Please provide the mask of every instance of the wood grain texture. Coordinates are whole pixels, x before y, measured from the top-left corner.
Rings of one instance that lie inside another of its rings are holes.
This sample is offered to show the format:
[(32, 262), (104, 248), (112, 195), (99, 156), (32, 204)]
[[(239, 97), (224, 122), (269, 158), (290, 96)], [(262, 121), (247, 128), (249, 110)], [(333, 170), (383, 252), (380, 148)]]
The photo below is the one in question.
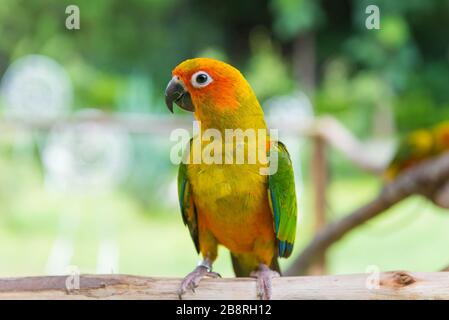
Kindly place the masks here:
[[(273, 299), (327, 299), (336, 300), (355, 299), (359, 300), (378, 299), (449, 299), (449, 274), (444, 272), (434, 273), (412, 273), (401, 271), (380, 273), (378, 278), (370, 274), (363, 274), (328, 276), (289, 277), (277, 278), (273, 280)], [(80, 280), (80, 288), (76, 290), (66, 290), (66, 276), (50, 276), (0, 279), (0, 299), (178, 299), (176, 292), (181, 280), (174, 278), (154, 278), (125, 275), (81, 275)], [(194, 293), (189, 291), (183, 299), (256, 299), (256, 289), (255, 280), (250, 278), (229, 278), (225, 279), (204, 279)]]

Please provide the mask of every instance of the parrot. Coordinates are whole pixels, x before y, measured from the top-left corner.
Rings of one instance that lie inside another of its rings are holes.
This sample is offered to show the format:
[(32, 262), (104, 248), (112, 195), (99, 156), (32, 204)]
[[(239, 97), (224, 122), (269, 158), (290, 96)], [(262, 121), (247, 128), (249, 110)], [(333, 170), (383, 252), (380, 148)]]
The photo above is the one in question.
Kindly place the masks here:
[(400, 141), (396, 152), (384, 173), (384, 177), (386, 181), (392, 181), (401, 173), (406, 170), (421, 163), (426, 160), (449, 151), (449, 121), (444, 121), (430, 128), (422, 128), (411, 132), (404, 136)]
[[(193, 271), (186, 276), (181, 283), (178, 292), (180, 298), (189, 290), (195, 291), (204, 277), (218, 278), (220, 274), (212, 271), (212, 266), (217, 257), (218, 245), (226, 247), (230, 252), (233, 269), (237, 277), (256, 277), (257, 297), (263, 300), (272, 299), (272, 279), (281, 275), (277, 257), (287, 258), (291, 255), (296, 235), (297, 213), (297, 205), (293, 167), (288, 151), (280, 141), (274, 140), (266, 133), (266, 143), (250, 144), (248, 140), (243, 141), (245, 151), (253, 151), (254, 146), (265, 156), (275, 155), (277, 160), (277, 171), (269, 174), (261, 174), (260, 168), (268, 165), (261, 160), (245, 163), (231, 163), (181, 162), (178, 171), (178, 196), (183, 222), (188, 228), (196, 249), (203, 258)], [(193, 113), (195, 120), (201, 123), (201, 129), (214, 129), (226, 135), (226, 130), (267, 130), (262, 108), (252, 88), (239, 70), (227, 63), (209, 58), (194, 58), (183, 61), (172, 70), (172, 77), (165, 90), (165, 101), (169, 110), (173, 113), (173, 102), (182, 109)], [(193, 141), (193, 137), (185, 149), (185, 156), (190, 159)], [(207, 146), (206, 142), (200, 140), (200, 150), (204, 151)], [(240, 146), (231, 144), (230, 148), (232, 155)], [(228, 147), (229, 141), (222, 144), (222, 150)], [(226, 157), (226, 151), (214, 156)]]
[[(424, 128), (416, 130), (404, 136), (401, 140), (398, 148), (394, 156), (384, 172), (384, 180), (388, 183), (392, 181), (401, 173), (427, 160), (449, 151), (449, 121), (443, 121), (430, 128)], [(449, 181), (436, 189), (431, 191), (427, 196), (433, 203), (442, 208), (449, 209)]]

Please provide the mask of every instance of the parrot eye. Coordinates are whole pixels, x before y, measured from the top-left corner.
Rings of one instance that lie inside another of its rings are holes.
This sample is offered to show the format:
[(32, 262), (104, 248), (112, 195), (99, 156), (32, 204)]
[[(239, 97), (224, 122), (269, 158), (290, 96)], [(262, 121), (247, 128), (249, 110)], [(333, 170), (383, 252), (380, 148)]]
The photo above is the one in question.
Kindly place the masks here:
[(197, 88), (201, 88), (206, 86), (211, 83), (213, 79), (207, 73), (203, 71), (199, 71), (192, 75), (191, 82), (193, 86)]

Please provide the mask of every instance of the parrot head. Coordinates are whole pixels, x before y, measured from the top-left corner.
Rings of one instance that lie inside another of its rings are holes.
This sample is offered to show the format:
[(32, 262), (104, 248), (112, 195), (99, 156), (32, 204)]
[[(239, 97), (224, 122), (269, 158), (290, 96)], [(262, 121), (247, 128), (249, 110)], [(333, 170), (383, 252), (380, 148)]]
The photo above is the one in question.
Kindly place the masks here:
[(250, 86), (239, 70), (226, 63), (217, 60), (206, 58), (197, 58), (187, 60), (179, 64), (172, 72), (172, 78), (168, 84), (165, 93), (165, 101), (169, 110), (173, 113), (173, 102), (181, 108), (195, 113), (196, 118), (200, 119), (233, 113), (245, 106), (246, 113), (249, 113), (248, 108), (254, 108), (250, 113), (255, 114), (255, 110), (261, 110), (260, 106), (254, 93)]

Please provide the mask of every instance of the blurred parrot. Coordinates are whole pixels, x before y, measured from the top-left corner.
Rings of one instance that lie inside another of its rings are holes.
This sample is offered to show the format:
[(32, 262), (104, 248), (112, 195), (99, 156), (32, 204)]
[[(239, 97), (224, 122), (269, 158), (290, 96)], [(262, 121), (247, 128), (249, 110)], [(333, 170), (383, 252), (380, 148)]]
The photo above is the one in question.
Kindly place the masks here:
[[(280, 275), (277, 257), (289, 257), (292, 252), (296, 234), (297, 206), (292, 164), (287, 150), (283, 144), (273, 140), (265, 132), (266, 143), (261, 146), (257, 143), (257, 150), (267, 157), (276, 153), (277, 159), (277, 171), (270, 175), (262, 175), (259, 169), (267, 165), (259, 160), (254, 163), (211, 164), (190, 162), (180, 164), (178, 174), (178, 193), (183, 222), (187, 225), (198, 253), (204, 258), (195, 269), (184, 278), (178, 292), (181, 299), (188, 288), (194, 291), (203, 277), (220, 277), (218, 273), (212, 272), (212, 265), (217, 256), (217, 245), (223, 245), (230, 250), (233, 268), (237, 277), (251, 276), (257, 278), (257, 296), (262, 299), (270, 299), (272, 295), (271, 279)], [(224, 134), (227, 129), (256, 130), (266, 130), (263, 111), (251, 87), (239, 71), (230, 65), (217, 60), (205, 58), (197, 58), (184, 61), (173, 70), (172, 77), (165, 91), (165, 98), (168, 109), (173, 113), (173, 102), (185, 110), (194, 112), (195, 119), (201, 123), (201, 129), (214, 129)], [(188, 156), (192, 157), (190, 153), (195, 136), (185, 150)], [(255, 146), (244, 139), (244, 147), (247, 151)], [(201, 152), (208, 146), (203, 140), (200, 144)], [(232, 143), (231, 148), (234, 157), (237, 146)], [(221, 150), (226, 150), (227, 142), (223, 142)], [(214, 156), (226, 157), (226, 151)]]
[[(394, 180), (400, 173), (433, 157), (435, 157), (449, 151), (449, 121), (445, 121), (429, 129), (421, 129), (410, 133), (401, 140), (397, 151), (384, 173), (384, 177), (387, 182)], [(428, 198), (440, 207), (449, 209), (449, 180), (447, 183), (431, 193)]]
[(387, 168), (384, 175), (387, 181), (392, 181), (401, 173), (407, 169), (412, 167), (426, 160), (444, 153), (444, 152), (449, 151), (449, 121), (443, 122), (430, 129), (422, 129), (414, 131), (402, 138), (396, 153)]

